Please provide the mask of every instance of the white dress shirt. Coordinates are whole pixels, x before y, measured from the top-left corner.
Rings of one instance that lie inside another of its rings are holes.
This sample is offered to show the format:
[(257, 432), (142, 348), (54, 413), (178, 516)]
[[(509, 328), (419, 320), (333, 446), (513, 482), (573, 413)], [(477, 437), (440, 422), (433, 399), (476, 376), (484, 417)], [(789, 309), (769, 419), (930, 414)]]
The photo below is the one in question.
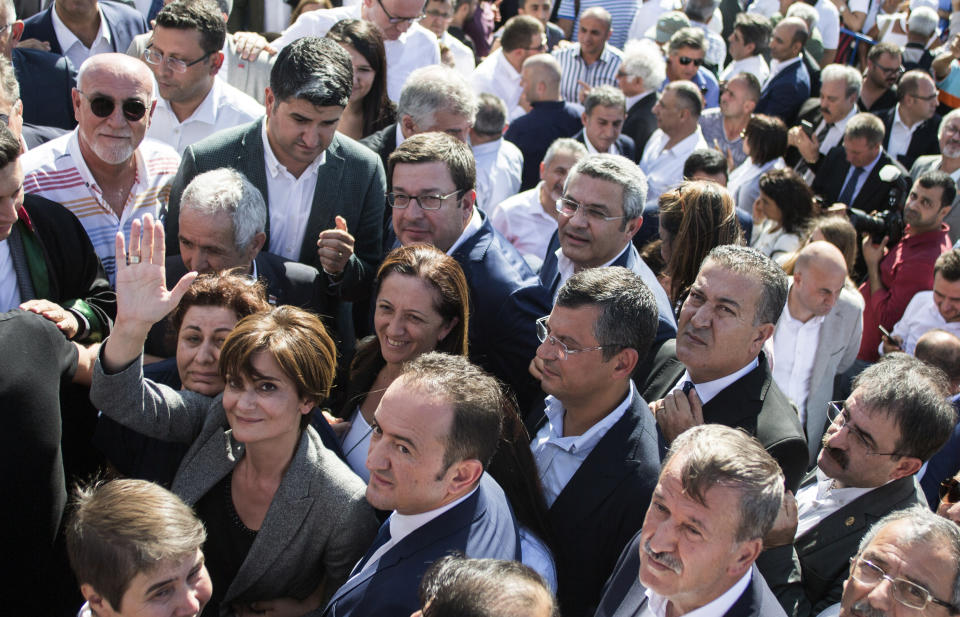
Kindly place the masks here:
[(526, 113), (519, 103), (523, 89), (520, 84), (521, 75), (507, 60), (503, 53), (503, 49), (499, 48), (479, 64), (473, 71), (470, 77), (470, 83), (474, 91), (478, 95), (485, 92), (498, 96), (505, 103), (509, 122)]
[(99, 30), (93, 44), (88, 48), (66, 25), (59, 17), (55, 8), (51, 11), (53, 28), (63, 55), (67, 57), (78, 71), (83, 63), (88, 57), (96, 54), (113, 52), (112, 40), (110, 30), (102, 11), (98, 9), (100, 20)]
[(181, 123), (166, 99), (159, 98), (146, 136), (165, 142), (182, 154), (186, 147), (218, 131), (247, 123), (264, 116), (265, 109), (256, 100), (222, 80), (214, 79), (213, 85), (205, 98), (188, 118)]
[(798, 526), (795, 538), (799, 538), (810, 530), (831, 514), (873, 489), (869, 488), (833, 488), (834, 481), (821, 470), (817, 469), (817, 482), (798, 490), (796, 495), (798, 511)]
[(631, 379), (629, 383), (629, 392), (622, 402), (608, 414), (582, 434), (577, 436), (564, 436), (563, 425), (566, 411), (560, 401), (551, 395), (545, 398), (547, 420), (530, 443), (544, 490), (544, 496), (549, 509), (585, 460), (603, 437), (616, 423), (632, 405), (635, 396), (639, 396)]
[(313, 203), (319, 167), (325, 163), (325, 151), (313, 161), (299, 177), (295, 178), (277, 159), (268, 140), (266, 129), (266, 120), (262, 126), (262, 135), (268, 194), (270, 234), (269, 252), (293, 260), (299, 260), (301, 246), (303, 242), (306, 225)]
[(557, 229), (557, 220), (545, 212), (540, 200), (540, 192), (544, 185), (541, 181), (534, 188), (515, 195), (500, 203), (491, 214), (491, 223), (525, 258), (530, 255), (543, 262), (552, 235)]
[(648, 182), (647, 206), (657, 206), (659, 196), (679, 184), (683, 181), (683, 167), (686, 160), (696, 148), (709, 148), (698, 125), (693, 133), (668, 149), (664, 148), (671, 138), (659, 128), (651, 136), (646, 145), (639, 165), (642, 171), (646, 174)]
[[(903, 350), (910, 355), (914, 354), (918, 339), (927, 332), (933, 329), (942, 329), (960, 337), (960, 322), (946, 322), (934, 303), (932, 290), (917, 292), (908, 304), (901, 319), (895, 325), (890, 334), (901, 337), (903, 341)], [(879, 353), (883, 354), (881, 342)]]
[[(859, 112), (858, 107), (854, 104), (846, 116), (838, 122), (833, 125), (827, 133), (824, 139), (820, 144), (819, 151), (821, 154), (825, 155), (834, 147), (840, 144), (847, 124), (851, 118)], [(821, 120), (815, 129), (814, 134), (818, 134), (827, 124), (825, 120)]]
[(824, 49), (831, 49), (836, 50), (838, 46), (840, 22), (839, 10), (831, 0), (818, 0), (813, 6), (818, 11), (819, 17), (816, 27), (820, 30)]
[[(593, 145), (591, 140), (586, 132), (586, 128), (584, 128), (584, 143), (586, 147), (587, 152), (592, 155), (600, 153), (598, 149)], [(616, 144), (614, 141), (604, 153), (611, 154), (619, 154), (616, 148)]]
[(888, 145), (886, 149), (888, 156), (895, 160), (900, 156), (906, 153), (909, 147), (913, 134), (922, 122), (917, 122), (909, 127), (902, 121), (901, 110), (898, 102), (895, 108), (893, 124), (890, 131), (890, 135)]
[(454, 60), (455, 68), (465, 79), (469, 79), (476, 66), (475, 56), (472, 50), (466, 45), (447, 31), (444, 31), (443, 36), (438, 40), (449, 48)]
[(774, 379), (781, 389), (798, 406), (801, 423), (805, 422), (806, 411), (805, 407), (809, 392), (810, 379), (819, 341), (820, 331), (826, 316), (815, 316), (803, 322), (793, 317), (790, 311), (788, 300), (777, 323), (773, 338), (775, 363), (773, 369)]
[(472, 215), (467, 224), (458, 238), (447, 251), (447, 255), (453, 255), (457, 248), (479, 231), (483, 223), (483, 220), (479, 212), (478, 208), (474, 207)]
[(0, 312), (6, 312), (18, 308), (21, 302), (16, 273), (14, 269), (8, 242), (6, 239), (0, 241)]
[(708, 382), (698, 383), (693, 381), (688, 371), (685, 371), (681, 378), (674, 387), (673, 390), (682, 389), (683, 385), (687, 380), (693, 383), (698, 396), (702, 404), (705, 405), (723, 390), (753, 370), (758, 366), (758, 359), (754, 358), (750, 363), (729, 375)]
[(787, 233), (782, 226), (774, 230), (778, 223), (771, 219), (767, 219), (754, 227), (751, 239), (750, 246), (758, 250), (782, 265), (800, 245), (801, 239), (797, 233)]
[(750, 73), (756, 76), (761, 84), (764, 84), (769, 75), (770, 71), (768, 64), (761, 55), (755, 55), (739, 60), (734, 60), (722, 70), (719, 77), (720, 81), (726, 81), (738, 74), (743, 72)]
[(775, 59), (771, 60), (770, 69), (770, 73), (766, 81), (761, 84), (764, 86), (771, 81), (772, 81), (777, 74), (793, 64), (801, 61), (801, 57), (799, 55), (791, 59), (782, 62)]
[(478, 206), (488, 213), (498, 204), (519, 191), (523, 165), (523, 155), (517, 146), (501, 137), (494, 141), (478, 145), (471, 145), (476, 165), (476, 186)]
[[(384, 44), (388, 68), (387, 73), (387, 89), (389, 98), (394, 102), (398, 100), (404, 83), (411, 72), (422, 67), (441, 63), (438, 41), (433, 33), (417, 23), (413, 23), (397, 40), (385, 40)], [(286, 29), (279, 38), (271, 43), (278, 51), (295, 40), (306, 36), (323, 37), (334, 23), (346, 19), (361, 19), (361, 4), (357, 3), (353, 5), (307, 12), (300, 15), (295, 23)]]
[[(746, 590), (749, 585), (754, 574), (755, 567), (752, 567), (725, 592), (710, 602), (684, 615), (684, 617), (723, 617)], [(643, 611), (640, 612), (641, 617), (666, 617), (669, 600), (647, 587), (646, 593), (648, 600)], [(758, 571), (756, 576), (760, 576)]]
[(733, 196), (735, 206), (747, 212), (751, 212), (753, 203), (759, 196), (759, 179), (765, 173), (773, 169), (782, 169), (785, 165), (784, 160), (780, 157), (767, 162), (762, 165), (754, 163), (752, 157), (748, 157), (742, 164), (738, 166), (730, 173), (727, 185), (728, 192)]

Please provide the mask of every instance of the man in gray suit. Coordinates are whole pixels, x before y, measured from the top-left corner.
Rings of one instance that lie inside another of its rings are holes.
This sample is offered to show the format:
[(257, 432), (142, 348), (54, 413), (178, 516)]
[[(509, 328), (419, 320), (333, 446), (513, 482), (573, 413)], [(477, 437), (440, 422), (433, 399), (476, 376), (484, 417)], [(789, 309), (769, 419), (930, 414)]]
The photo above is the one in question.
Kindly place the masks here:
[(858, 352), (862, 330), (863, 299), (855, 290), (846, 287), (847, 268), (843, 255), (837, 247), (824, 240), (808, 244), (799, 254), (789, 285), (788, 298), (773, 335), (774, 355), (774, 378), (778, 385), (797, 406), (805, 429), (811, 465), (815, 463), (826, 424), (827, 406), (832, 397), (834, 377), (851, 366)]
[[(960, 108), (945, 115), (941, 121), (938, 131), (939, 144), (941, 154), (924, 155), (917, 158), (910, 170), (910, 175), (914, 182), (927, 171), (938, 170), (945, 172), (956, 182), (960, 179)], [(949, 234), (952, 242), (960, 241), (960, 208), (956, 207), (960, 204), (960, 192), (953, 202), (953, 208), (943, 221), (950, 227)]]
[(340, 297), (350, 300), (365, 292), (380, 260), (385, 188), (384, 169), (374, 153), (335, 131), (351, 92), (353, 76), (349, 56), (339, 44), (327, 39), (305, 37), (286, 47), (278, 56), (266, 95), (266, 118), (215, 134), (187, 148), (173, 183), (166, 222), (168, 254), (179, 254), (179, 209), (184, 187), (198, 174), (221, 167), (231, 167), (244, 174), (262, 193), (267, 205), (266, 248), (271, 253), (321, 269)]

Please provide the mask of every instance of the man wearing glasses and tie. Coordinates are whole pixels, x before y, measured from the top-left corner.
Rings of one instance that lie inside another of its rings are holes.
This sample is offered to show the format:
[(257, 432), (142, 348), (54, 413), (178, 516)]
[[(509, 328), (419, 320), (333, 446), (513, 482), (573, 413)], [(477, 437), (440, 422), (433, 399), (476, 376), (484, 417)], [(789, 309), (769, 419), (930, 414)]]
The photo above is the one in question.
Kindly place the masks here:
[[(840, 599), (849, 570), (850, 558), (854, 556), (853, 578), (845, 586), (880, 583), (881, 577), (868, 565), (856, 562), (857, 548), (871, 523), (889, 513), (918, 504), (926, 508), (926, 501), (914, 476), (922, 466), (947, 440), (955, 423), (955, 412), (946, 397), (948, 380), (942, 371), (904, 354), (891, 354), (859, 375), (849, 399), (830, 403), (827, 415), (831, 422), (823, 439), (823, 447), (817, 459), (817, 469), (807, 475), (794, 500), (786, 499), (779, 520), (765, 540), (766, 549), (756, 563), (789, 614), (799, 617), (814, 615)], [(904, 594), (900, 602), (917, 609), (927, 605), (918, 601), (919, 594)], [(860, 554), (880, 568), (892, 568), (894, 561), (873, 558)], [(898, 582), (886, 591), (897, 595)], [(844, 594), (844, 606), (849, 611), (848, 596)], [(887, 574), (903, 577), (892, 569)]]

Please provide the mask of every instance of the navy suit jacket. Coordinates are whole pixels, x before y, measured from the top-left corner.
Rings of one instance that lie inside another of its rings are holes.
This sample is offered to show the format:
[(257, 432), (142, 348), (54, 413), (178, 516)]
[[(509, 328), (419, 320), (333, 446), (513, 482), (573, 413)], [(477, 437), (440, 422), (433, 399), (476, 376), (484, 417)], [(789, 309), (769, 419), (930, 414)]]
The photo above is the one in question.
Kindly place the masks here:
[(482, 477), (477, 490), (469, 498), (412, 532), (381, 556), (376, 566), (355, 574), (334, 593), (323, 613), (323, 617), (407, 617), (421, 607), (417, 594), (421, 578), (430, 565), (438, 559), (455, 551), (461, 552), (472, 558), (492, 558), (504, 560), (520, 560), (520, 550), (518, 529), (510, 506), (502, 490), (486, 472)]
[[(837, 201), (843, 188), (850, 165), (846, 158), (846, 154), (842, 144), (831, 149), (819, 162), (815, 178), (811, 184), (812, 191), (823, 198), (823, 203), (828, 205)], [(880, 171), (884, 166), (892, 164), (899, 166), (885, 152), (881, 152), (880, 158), (849, 206), (868, 212), (888, 209), (890, 191), (895, 185), (883, 181), (880, 176)], [(902, 166), (901, 172), (906, 173)]]
[[(119, 53), (126, 53), (135, 36), (147, 32), (148, 28), (143, 15), (136, 10), (124, 4), (110, 0), (99, 0), (98, 4), (109, 29), (113, 51)], [(63, 55), (63, 51), (57, 38), (52, 19), (53, 4), (46, 10), (32, 16), (24, 21), (23, 39), (34, 38), (50, 43), (50, 52), (59, 55)]]
[[(932, 509), (936, 509), (939, 504), (939, 486), (941, 481), (953, 477), (960, 469), (960, 424), (957, 424), (946, 444), (928, 461), (925, 473), (919, 482), (929, 505)], [(954, 412), (960, 413), (960, 401), (953, 401)]]
[(520, 191), (524, 191), (534, 187), (540, 181), (539, 166), (549, 147), (557, 138), (573, 136), (582, 129), (581, 113), (583, 107), (564, 101), (542, 101), (533, 103), (531, 111), (515, 119), (509, 126), (503, 137), (514, 144), (523, 152), (524, 162), (522, 171)]
[[(594, 617), (635, 617), (641, 614), (647, 600), (646, 589), (638, 579), (640, 564), (640, 532), (638, 532), (623, 550), (615, 570), (603, 590), (603, 597)], [(786, 614), (771, 591), (758, 569), (754, 565), (750, 584), (723, 617), (786, 617)]]
[(23, 103), (23, 118), (25, 123), (43, 126), (50, 126), (71, 130), (76, 126), (71, 93), (76, 84), (76, 70), (67, 58), (50, 52), (23, 48), (13, 48), (11, 57), (16, 77), (20, 87), (20, 97)]
[[(613, 570), (624, 544), (640, 529), (659, 475), (660, 465), (656, 422), (646, 403), (637, 392), (630, 408), (606, 433), (567, 484), (549, 510), (548, 521), (554, 536), (558, 539), (555, 556), (558, 570), (558, 598), (564, 615), (590, 615), (598, 604), (604, 582)], [(541, 415), (540, 426), (545, 423), (547, 417)]]
[[(614, 144), (615, 153), (634, 161), (639, 158), (637, 154), (635, 144), (632, 138), (626, 135), (620, 134)], [(586, 137), (582, 128), (573, 138), (586, 145)]]
[[(396, 137), (397, 123), (393, 123), (388, 126), (358, 141), (378, 154), (381, 160), (384, 170), (388, 169), (388, 160), (390, 155), (397, 148)], [(387, 183), (388, 189), (391, 184), (391, 178), (387, 178)]]
[(801, 105), (810, 97), (811, 87), (810, 76), (802, 59), (781, 70), (776, 76), (769, 80), (762, 90), (755, 112), (779, 117), (789, 126), (793, 125)]
[(521, 410), (529, 409), (543, 394), (535, 380), (529, 375), (528, 368), (539, 344), (536, 333), (535, 320), (549, 313), (552, 307), (552, 299), (518, 251), (491, 225), (489, 218), (484, 217), (482, 227), (455, 250), (452, 256), (463, 269), (469, 289), (470, 309), (469, 337), (470, 359), (511, 386), (518, 399)]

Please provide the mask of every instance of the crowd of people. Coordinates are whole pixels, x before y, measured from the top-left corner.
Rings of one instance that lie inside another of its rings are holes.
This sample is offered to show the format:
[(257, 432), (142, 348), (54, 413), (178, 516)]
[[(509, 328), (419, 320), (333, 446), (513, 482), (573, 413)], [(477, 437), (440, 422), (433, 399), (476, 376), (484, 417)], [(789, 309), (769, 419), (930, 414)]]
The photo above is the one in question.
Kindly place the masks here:
[(5, 613), (57, 617), (249, 616), (400, 617), (866, 617), (960, 614), (960, 108), (960, 0), (199, 0), (0, 0), (0, 404), (11, 420), (0, 441), (11, 489), (0, 522), (8, 564)]

